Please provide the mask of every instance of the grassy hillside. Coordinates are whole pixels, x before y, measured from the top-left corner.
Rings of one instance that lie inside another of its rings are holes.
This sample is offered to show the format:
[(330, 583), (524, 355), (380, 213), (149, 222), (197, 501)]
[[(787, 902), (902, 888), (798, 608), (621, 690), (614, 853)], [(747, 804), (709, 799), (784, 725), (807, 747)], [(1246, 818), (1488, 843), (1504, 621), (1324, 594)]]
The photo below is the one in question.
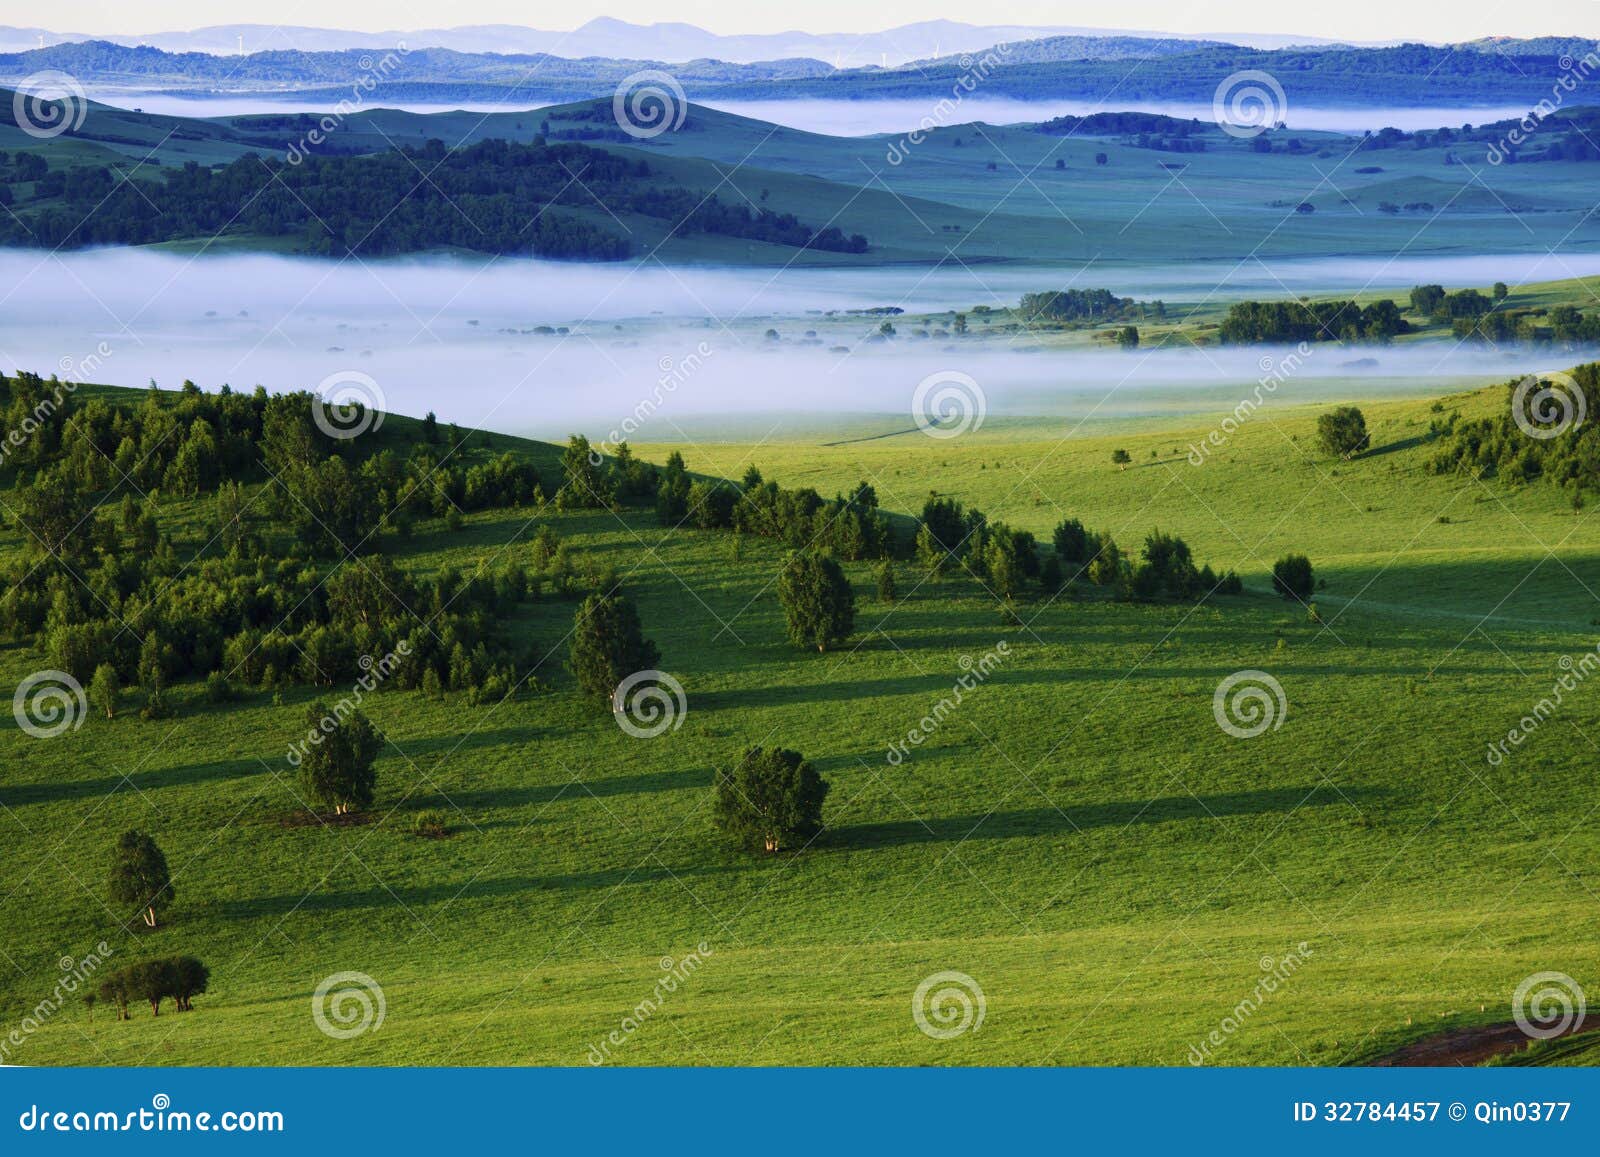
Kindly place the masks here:
[[(788, 645), (772, 586), (783, 552), (774, 542), (661, 526), (646, 512), (485, 511), (457, 531), (426, 521), (394, 550), (408, 569), (528, 557), (533, 531), (551, 525), (585, 565), (616, 565), (689, 703), (682, 727), (649, 741), (632, 738), (561, 669), (573, 604), (549, 599), (521, 609), (509, 630), (546, 653), (541, 692), (489, 706), (387, 690), (367, 704), (389, 737), (369, 824), (292, 824), (299, 805), (284, 754), (313, 694), (299, 687), (215, 707), (181, 687), (176, 719), (96, 718), (54, 741), (0, 728), (10, 852), (0, 867), (5, 936), (0, 1007), (12, 1023), (53, 984), (58, 958), (109, 941), (118, 961), (188, 951), (212, 967), (212, 991), (189, 1013), (121, 1022), (71, 1006), (26, 1041), (17, 1063), (583, 1063), (675, 963), (698, 950), (702, 966), (613, 1052), (619, 1063), (1179, 1064), (1257, 985), (1263, 961), (1299, 952), (1303, 966), (1216, 1050), (1217, 1064), (1341, 1064), (1455, 1025), (1507, 1020), (1516, 983), (1542, 969), (1600, 984), (1600, 955), (1587, 932), (1599, 844), (1591, 820), (1600, 704), (1586, 685), (1514, 756), (1492, 767), (1484, 751), (1551, 689), (1559, 658), (1593, 648), (1600, 539), (1558, 490), (1426, 475), (1427, 427), (1444, 409), (1486, 413), (1504, 399), (1499, 391), (1366, 407), (1375, 451), (1345, 464), (1314, 451), (1314, 411), (1264, 409), (1201, 468), (1182, 460), (1212, 422), (1168, 419), (1076, 430), (1054, 423), (996, 423), (952, 441), (910, 435), (828, 448), (808, 436), (638, 448), (654, 460), (681, 449), (692, 471), (737, 478), (751, 462), (780, 482), (834, 492), (868, 479), (888, 511), (914, 516), (933, 490), (1045, 535), (1062, 516), (1080, 517), (1131, 550), (1155, 526), (1184, 535), (1200, 559), (1240, 570), (1247, 594), (1196, 605), (1122, 605), (1078, 585), (1056, 599), (1023, 598), (1014, 623), (970, 580), (928, 582), (902, 562), (897, 603), (875, 602), (873, 565), (848, 565), (860, 602), (852, 645), (821, 656)], [(732, 850), (709, 825), (710, 777), (748, 742), (798, 747), (832, 783), (825, 834), (804, 852), (757, 859)], [(167, 849), (179, 896), (159, 930), (124, 932), (103, 903), (111, 840), (138, 825)], [(987, 999), (982, 1029), (942, 1042), (918, 1032), (910, 1008), (919, 981), (945, 969), (970, 974)], [(347, 1042), (318, 1033), (307, 1004), (324, 976), (367, 972), (386, 994), (383, 1027)], [(1280, 680), (1288, 705), (1280, 728), (1244, 741), (1218, 729), (1211, 697), (1222, 677), (1254, 667)], [(906, 760), (885, 756), (979, 658), (1004, 643), (1005, 659)], [(1268, 592), (1270, 563), (1295, 549), (1317, 566), (1319, 623)], [(41, 654), (13, 644), (0, 653), (0, 686), (40, 668)], [(411, 834), (413, 816), (428, 807), (447, 813), (448, 839)], [(162, 517), (196, 532), (202, 510), (169, 501)], [(548, 464), (554, 448), (517, 444)]]
[[(640, 253), (658, 252), (664, 260), (721, 264), (819, 264), (853, 266), (906, 262), (1072, 261), (1114, 272), (1118, 261), (1163, 260), (1180, 251), (1188, 259), (1246, 260), (1279, 257), (1574, 251), (1600, 244), (1600, 223), (1591, 212), (1592, 161), (1489, 165), (1483, 141), (1404, 140), (1390, 148), (1357, 151), (1358, 140), (1329, 134), (1274, 132), (1270, 154), (1204, 124), (1191, 135), (1206, 151), (1178, 153), (1140, 145), (1138, 133), (1042, 132), (1039, 126), (963, 124), (960, 107), (933, 117), (940, 125), (915, 142), (907, 137), (834, 138), (691, 105), (681, 128), (640, 143), (615, 129), (609, 101), (586, 101), (532, 112), (415, 114), (381, 109), (353, 113), (329, 134), (333, 148), (363, 154), (439, 139), (454, 147), (494, 138), (528, 142), (543, 132), (649, 160), (665, 177), (723, 199), (866, 235), (873, 245), (866, 255), (823, 253), (712, 236), (671, 234), (660, 221), (580, 198), (568, 211), (588, 225), (625, 233)], [(0, 124), (0, 150), (40, 152), (56, 167), (104, 166), (137, 180), (158, 181), (162, 166), (227, 163), (254, 151), (270, 157), (301, 146), (315, 121), (290, 115), (191, 120), (132, 113), (94, 104), (77, 132), (43, 142)], [(14, 182), (18, 214), (36, 210), (28, 183)], [(224, 244), (260, 243), (229, 233)]]

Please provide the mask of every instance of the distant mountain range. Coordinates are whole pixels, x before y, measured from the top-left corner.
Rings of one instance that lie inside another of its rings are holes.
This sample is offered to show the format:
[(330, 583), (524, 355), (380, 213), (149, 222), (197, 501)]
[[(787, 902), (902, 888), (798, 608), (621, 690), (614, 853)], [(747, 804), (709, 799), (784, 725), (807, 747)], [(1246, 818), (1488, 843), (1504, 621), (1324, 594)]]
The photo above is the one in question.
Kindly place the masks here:
[(796, 31), (762, 35), (720, 35), (686, 23), (636, 24), (600, 17), (566, 33), (512, 25), (481, 25), (436, 29), (374, 32), (255, 24), (229, 24), (191, 30), (132, 35), (60, 33), (38, 28), (0, 27), (0, 52), (16, 52), (66, 42), (97, 40), (128, 46), (144, 45), (176, 53), (199, 52), (224, 55), (270, 51), (321, 52), (391, 47), (403, 40), (409, 49), (442, 48), (464, 53), (549, 54), (572, 59), (592, 56), (677, 62), (706, 58), (742, 63), (801, 57), (823, 61), (837, 68), (887, 67), (1010, 43), (1063, 37), (1209, 40), (1261, 48), (1330, 43), (1313, 37), (1247, 33), (1178, 38), (1169, 33), (1054, 26), (978, 25), (942, 20), (920, 22), (878, 32), (817, 34)]
[[(73, 42), (0, 56), (0, 83), (20, 83), (37, 72), (67, 72), (89, 91), (327, 101), (330, 106), (356, 93), (362, 105), (464, 103), (523, 105), (610, 96), (624, 78), (648, 69), (668, 70), (689, 97), (700, 100), (828, 99), (833, 100), (947, 100), (975, 68), (973, 56), (985, 62), (975, 93), (983, 97), (1097, 102), (1114, 109), (1153, 101), (1208, 106), (1225, 78), (1258, 69), (1280, 79), (1291, 107), (1530, 106), (1550, 96), (1553, 83), (1596, 45), (1567, 39), (1492, 45), (1493, 50), (1413, 44), (1379, 48), (1329, 45), (1263, 50), (1212, 42), (1121, 37), (1055, 37), (1007, 45), (1006, 51), (940, 57), (893, 68), (838, 69), (806, 56), (743, 64), (700, 57), (682, 64), (655, 58), (590, 57), (577, 59), (548, 54), (466, 53), (440, 48), (390, 52), (377, 48), (330, 51), (270, 50), (237, 57), (126, 46), (103, 41)], [(373, 79), (378, 83), (357, 93), (357, 83)]]

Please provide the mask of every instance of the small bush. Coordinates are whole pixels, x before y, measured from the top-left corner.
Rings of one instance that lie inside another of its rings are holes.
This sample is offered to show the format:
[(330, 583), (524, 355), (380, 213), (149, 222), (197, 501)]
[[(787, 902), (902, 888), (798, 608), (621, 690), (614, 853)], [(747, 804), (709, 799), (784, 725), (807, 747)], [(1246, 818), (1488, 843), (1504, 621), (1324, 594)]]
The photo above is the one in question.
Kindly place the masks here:
[(412, 830), (414, 834), (429, 838), (443, 838), (449, 834), (447, 818), (443, 812), (437, 809), (424, 809), (415, 815), (412, 822)]
[(1277, 561), (1273, 569), (1273, 588), (1285, 598), (1292, 598), (1303, 602), (1310, 598), (1315, 588), (1312, 567), (1306, 556), (1291, 554)]

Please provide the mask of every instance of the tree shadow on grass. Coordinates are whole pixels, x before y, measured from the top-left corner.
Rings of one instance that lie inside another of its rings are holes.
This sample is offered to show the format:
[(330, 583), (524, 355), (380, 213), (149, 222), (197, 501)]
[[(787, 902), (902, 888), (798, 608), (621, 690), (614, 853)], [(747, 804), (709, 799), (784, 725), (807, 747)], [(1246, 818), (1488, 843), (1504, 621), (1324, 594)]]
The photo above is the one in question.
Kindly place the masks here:
[(79, 800), (97, 800), (116, 791), (145, 792), (172, 787), (182, 787), (233, 779), (241, 779), (264, 772), (260, 764), (254, 757), (181, 766), (147, 769), (124, 776), (116, 775), (69, 781), (0, 786), (0, 804), (13, 808), (45, 803), (58, 803)]
[(1382, 790), (1364, 787), (1335, 789), (1327, 784), (1196, 796), (1185, 795), (1071, 806), (1060, 809), (1045, 807), (1000, 812), (829, 827), (819, 845), (855, 849), (908, 844), (1002, 839), (1080, 833), (1099, 828), (1198, 820), (1277, 813), (1370, 800), (1383, 794)]
[(449, 802), (469, 813), (475, 808), (490, 809), (549, 804), (559, 800), (578, 801), (593, 797), (603, 798), (624, 795), (693, 789), (708, 789), (712, 782), (711, 770), (703, 768), (690, 768), (664, 772), (652, 772), (595, 779), (579, 779), (560, 783), (475, 790), (445, 790)]
[(466, 882), (450, 881), (422, 886), (409, 886), (392, 880), (368, 889), (286, 894), (223, 902), (219, 909), (224, 917), (246, 919), (281, 918), (293, 913), (316, 914), (403, 906), (429, 921), (432, 915), (426, 910), (433, 905), (467, 905), (476, 900), (523, 897), (533, 893), (605, 890), (635, 885), (665, 883), (690, 877), (717, 875), (744, 870), (740, 864), (675, 867), (651, 866), (621, 867), (544, 876), (518, 875), (474, 878)]

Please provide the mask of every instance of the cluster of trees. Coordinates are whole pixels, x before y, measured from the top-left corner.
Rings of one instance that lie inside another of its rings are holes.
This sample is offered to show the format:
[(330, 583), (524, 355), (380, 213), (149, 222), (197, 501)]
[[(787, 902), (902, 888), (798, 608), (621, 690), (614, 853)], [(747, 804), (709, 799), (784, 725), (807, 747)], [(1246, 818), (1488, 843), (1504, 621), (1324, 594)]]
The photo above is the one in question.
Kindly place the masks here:
[(1505, 297), (1503, 292), (1494, 300), (1475, 289), (1469, 288), (1450, 293), (1437, 284), (1415, 286), (1410, 292), (1410, 301), (1413, 312), (1441, 322), (1478, 318), (1490, 312), (1497, 299)]
[(1600, 344), (1600, 313), (1585, 314), (1574, 306), (1565, 305), (1548, 308), (1532, 308), (1511, 310), (1497, 309), (1475, 318), (1460, 318), (1453, 323), (1453, 331), (1456, 337), (1488, 341), (1497, 344), (1534, 344), (1561, 343), (1568, 346)]
[(1126, 556), (1111, 535), (1090, 531), (1077, 519), (1066, 519), (1055, 528), (1052, 538), (1056, 556), (1072, 571), (1068, 579), (1084, 578), (1096, 586), (1115, 588), (1118, 598), (1151, 601), (1165, 597), (1180, 600), (1203, 599), (1213, 594), (1238, 595), (1244, 591), (1239, 577), (1231, 570), (1219, 576), (1208, 564), (1196, 567), (1191, 550), (1181, 538), (1158, 530), (1148, 534), (1138, 558)]
[(103, 167), (49, 171), (33, 187), (41, 203), (22, 219), (8, 215), (0, 222), (0, 243), (68, 248), (99, 244), (141, 244), (215, 235), (226, 230), (295, 239), (303, 251), (326, 255), (382, 256), (448, 246), (496, 254), (527, 254), (560, 259), (613, 260), (630, 256), (628, 238), (574, 213), (551, 212), (552, 206), (587, 210), (597, 198), (613, 214), (635, 213), (668, 221), (676, 232), (717, 234), (801, 248), (853, 253), (866, 251), (867, 239), (830, 226), (816, 231), (792, 215), (723, 202), (716, 194), (668, 183), (645, 162), (579, 144), (517, 143), (493, 138), (450, 151), (438, 140), (367, 156), (311, 155), (297, 164), (252, 154), (213, 169), (193, 162), (167, 170), (154, 196)]
[(170, 998), (179, 1012), (192, 1010), (192, 998), (208, 990), (209, 970), (200, 960), (191, 956), (181, 955), (143, 961), (125, 967), (102, 977), (89, 1003), (102, 1002), (115, 1008), (118, 1020), (128, 1020), (130, 1005), (142, 1001), (149, 1001), (153, 1016), (159, 1016), (161, 1002)]
[(1140, 133), (1170, 136), (1188, 136), (1214, 127), (1208, 122), (1204, 124), (1196, 119), (1185, 120), (1161, 114), (1129, 111), (1109, 111), (1082, 115), (1064, 115), (1034, 125), (1034, 131), (1049, 135), (1083, 137), (1111, 136)]
[(918, 563), (937, 575), (958, 565), (1003, 600), (1014, 598), (1031, 581), (1045, 594), (1053, 594), (1067, 582), (1083, 579), (1096, 586), (1115, 588), (1119, 598), (1150, 601), (1162, 598), (1187, 599), (1242, 592), (1242, 583), (1232, 571), (1218, 577), (1210, 566), (1196, 566), (1189, 546), (1180, 538), (1158, 531), (1147, 536), (1140, 558), (1127, 557), (1111, 536), (1090, 531), (1077, 519), (1066, 519), (1053, 530), (1051, 552), (1045, 553), (1030, 532), (1017, 530), (999, 522), (990, 523), (980, 510), (967, 510), (954, 499), (930, 498), (924, 508), (916, 545)]
[(763, 477), (759, 469), (751, 466), (737, 485), (714, 479), (691, 480), (680, 453), (673, 452), (660, 472), (655, 507), (663, 526), (691, 525), (701, 529), (725, 529), (780, 541), (795, 550), (820, 550), (847, 561), (888, 557), (896, 545), (888, 518), (879, 509), (875, 489), (863, 481), (848, 495), (826, 500), (813, 488), (785, 489)]
[[(572, 590), (570, 573), (546, 576), (512, 559), (469, 576), (449, 567), (428, 580), (410, 576), (383, 553), (383, 533), (408, 530), (413, 516), (542, 500), (537, 472), (508, 455), (468, 465), (437, 466), (426, 432), (405, 460), (386, 447), (359, 458), (355, 440), (331, 439), (312, 418), (319, 401), (306, 393), (283, 396), (152, 392), (137, 406), (94, 399), (80, 405), (59, 383), (23, 373), (0, 381), (0, 409), (32, 419), (32, 435), (10, 449), (19, 484), (10, 505), (24, 544), (23, 555), (0, 569), (9, 596), (0, 603), (0, 632), (43, 648), (54, 666), (95, 687), (109, 715), (123, 686), (140, 685), (150, 716), (168, 712), (162, 691), (179, 678), (210, 675), (223, 681), (216, 696), (224, 699), (230, 678), (267, 687), (294, 681), (327, 685), (359, 675), (361, 658), (407, 649), (391, 685), (499, 696), (513, 688), (516, 661), (495, 625), (521, 601), (537, 595), (547, 576), (560, 594)], [(133, 496), (142, 487), (211, 500), (198, 542), (183, 549), (163, 525), (154, 499)], [(125, 489), (120, 505), (104, 501), (114, 489)], [(264, 480), (248, 489), (238, 478)]]
[(1411, 329), (1394, 301), (1382, 300), (1363, 308), (1355, 301), (1306, 302), (1302, 301), (1276, 302), (1245, 301), (1234, 304), (1219, 327), (1219, 338), (1225, 344), (1291, 343), (1329, 341), (1356, 342), (1385, 342)]
[(1130, 298), (1118, 297), (1106, 289), (1048, 291), (1024, 294), (1019, 305), (1019, 314), (1029, 324), (1053, 323), (1092, 322), (1165, 317), (1164, 303), (1160, 301), (1142, 303)]
[[(1564, 383), (1539, 382), (1524, 394), (1521, 415), (1515, 413), (1518, 386), (1526, 379), (1507, 382), (1507, 406), (1498, 416), (1458, 422), (1454, 415), (1434, 428), (1441, 441), (1428, 466), (1433, 473), (1466, 473), (1478, 477), (1500, 476), (1520, 481), (1543, 479), (1575, 490), (1574, 501), (1580, 501), (1581, 489), (1600, 476), (1600, 426), (1593, 421), (1576, 422), (1569, 420), (1580, 413), (1593, 416), (1600, 405), (1600, 362), (1574, 367), (1569, 376), (1583, 398), (1568, 397)], [(1520, 423), (1553, 424), (1567, 418), (1567, 428), (1546, 438), (1529, 437)], [(1542, 403), (1537, 394), (1546, 387), (1557, 391)]]

